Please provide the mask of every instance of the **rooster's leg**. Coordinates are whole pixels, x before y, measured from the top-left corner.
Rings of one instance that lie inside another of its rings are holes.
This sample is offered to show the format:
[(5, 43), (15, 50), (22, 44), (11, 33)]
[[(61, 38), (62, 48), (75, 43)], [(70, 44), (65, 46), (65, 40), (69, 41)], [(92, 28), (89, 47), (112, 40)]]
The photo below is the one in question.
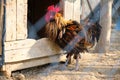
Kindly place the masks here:
[(80, 56), (77, 55), (76, 61), (76, 65), (75, 69), (76, 71), (79, 70), (79, 60)]
[(68, 55), (65, 65), (66, 66), (69, 64), (67, 63), (71, 63), (71, 55)]

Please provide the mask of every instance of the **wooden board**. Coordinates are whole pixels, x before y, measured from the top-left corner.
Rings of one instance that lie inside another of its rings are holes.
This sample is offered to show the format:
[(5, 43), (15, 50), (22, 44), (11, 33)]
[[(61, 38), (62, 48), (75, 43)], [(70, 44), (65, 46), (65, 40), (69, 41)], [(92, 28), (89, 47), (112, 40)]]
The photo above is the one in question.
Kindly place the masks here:
[(17, 10), (16, 8), (17, 12), (17, 16), (15, 17), (17, 17), (17, 21), (16, 34), (17, 40), (24, 39), (28, 38), (27, 37), (27, 0), (17, 0)]
[(20, 49), (28, 48), (33, 46), (37, 41), (33, 39), (25, 39), (25, 40), (11, 41), (3, 43), (5, 44), (5, 51), (15, 50)]
[(0, 70), (3, 72), (4, 72), (4, 74), (8, 77), (12, 76), (11, 75), (11, 72), (14, 71), (23, 69), (37, 66), (44, 65), (50, 63), (58, 62), (62, 61), (63, 62), (64, 61), (65, 63), (66, 59), (66, 55), (59, 56), (61, 55), (59, 54), (54, 55), (45, 57), (39, 58), (36, 59), (36, 58), (28, 60), (15, 62), (7, 63), (6, 62)]
[(3, 71), (9, 70), (7, 71), (13, 71), (27, 68), (38, 66), (43, 65), (48, 63), (59, 62), (60, 60), (59, 61), (60, 55), (55, 55), (51, 56), (42, 58), (34, 59), (24, 61), (20, 61), (16, 63), (5, 63), (5, 65), (3, 67)]
[(5, 21), (6, 25), (5, 23), (6, 27), (6, 34), (5, 41), (11, 41), (16, 40), (16, 1), (18, 0), (6, 0), (6, 5), (5, 10), (6, 8), (5, 14), (6, 18), (5, 16)]
[(73, 13), (73, 19), (79, 22), (80, 22), (80, 6), (81, 0), (75, 0), (74, 4)]
[[(33, 42), (31, 41), (26, 40), (26, 43), (25, 42), (24, 40), (22, 44), (22, 40), (19, 44), (19, 42), (14, 42), (13, 44), (9, 43), (12, 45), (8, 45), (8, 42), (7, 45), (4, 47), (6, 48), (5, 51), (5, 62), (7, 63), (11, 62), (15, 62), (19, 61), (28, 60), (30, 59), (44, 57), (49, 56), (57, 54), (60, 54), (61, 49), (54, 43), (47, 39), (48, 38), (45, 38), (41, 39), (35, 42), (33, 39)], [(9, 47), (11, 46), (12, 48)], [(18, 46), (20, 47), (15, 47)], [(25, 44), (27, 43), (29, 44)], [(18, 44), (15, 44), (16, 43)], [(14, 44), (16, 45), (13, 45)]]
[(3, 24), (3, 0), (1, 0), (0, 3), (0, 55), (2, 55), (2, 36)]
[(64, 18), (68, 20), (73, 19), (73, 1), (75, 0), (64, 0)]
[(80, 22), (80, 0), (64, 0), (64, 15), (65, 19), (70, 20), (70, 19), (75, 20), (79, 22)]
[(12, 70), (13, 71), (19, 70), (23, 69), (37, 66), (44, 65), (49, 63), (60, 62), (61, 59), (59, 58), (61, 58), (60, 55), (54, 55), (52, 56), (46, 57), (34, 59), (29, 60), (21, 61), (14, 63), (15, 62), (11, 63), (5, 63), (0, 70), (4, 73), (5, 76), (9, 78), (10, 77), (11, 77)]

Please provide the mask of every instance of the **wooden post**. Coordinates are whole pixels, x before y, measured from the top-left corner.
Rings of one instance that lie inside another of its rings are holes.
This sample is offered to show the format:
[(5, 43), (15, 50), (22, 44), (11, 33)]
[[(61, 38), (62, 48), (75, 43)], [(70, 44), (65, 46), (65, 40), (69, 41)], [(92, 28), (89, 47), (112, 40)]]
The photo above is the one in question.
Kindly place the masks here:
[(1, 0), (0, 3), (0, 55), (2, 55), (2, 35), (3, 23), (3, 0)]
[(79, 22), (80, 22), (80, 0), (64, 0), (64, 15), (65, 19), (70, 20), (70, 19), (75, 20)]
[(27, 37), (27, 0), (17, 0), (17, 10), (16, 14), (17, 14), (16, 18), (17, 20), (16, 25), (17, 23), (16, 28), (16, 38), (17, 40), (26, 39)]
[(5, 22), (6, 30), (6, 34), (5, 41), (12, 41), (16, 40), (16, 1), (18, 0), (6, 0), (5, 13)]
[(102, 29), (99, 41), (96, 47), (96, 50), (95, 51), (100, 53), (104, 53), (108, 52), (110, 43), (111, 28), (112, 18), (112, 4), (113, 0), (101, 0), (101, 6), (100, 19), (100, 23), (102, 27)]

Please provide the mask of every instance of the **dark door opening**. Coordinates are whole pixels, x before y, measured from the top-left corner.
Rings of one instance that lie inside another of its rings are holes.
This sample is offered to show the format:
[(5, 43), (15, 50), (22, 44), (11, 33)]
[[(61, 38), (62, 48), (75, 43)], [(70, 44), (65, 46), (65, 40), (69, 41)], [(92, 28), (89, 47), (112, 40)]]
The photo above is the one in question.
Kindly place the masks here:
[[(40, 26), (44, 27), (45, 24), (44, 23), (43, 19), (42, 19), (45, 14), (46, 14), (48, 6), (53, 5), (55, 5), (59, 3), (59, 0), (28, 0), (28, 16), (27, 14), (28, 21), (27, 19), (28, 23), (28, 38), (38, 39), (43, 37), (45, 35), (43, 34), (44, 32), (43, 28), (39, 28), (40, 27), (42, 27)], [(37, 29), (36, 30), (34, 29), (36, 26), (37, 25)], [(36, 24), (38, 22), (39, 20), (39, 24)], [(38, 31), (38, 28), (40, 29), (42, 29)], [(40, 21), (41, 18), (41, 23)]]

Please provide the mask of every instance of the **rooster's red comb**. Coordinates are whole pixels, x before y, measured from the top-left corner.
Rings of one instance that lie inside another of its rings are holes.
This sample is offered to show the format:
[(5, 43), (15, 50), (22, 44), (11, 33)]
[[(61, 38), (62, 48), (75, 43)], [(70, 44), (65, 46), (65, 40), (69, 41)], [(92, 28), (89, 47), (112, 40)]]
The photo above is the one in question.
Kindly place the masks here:
[(60, 8), (61, 7), (52, 5), (48, 7), (47, 10), (50, 11), (59, 12), (60, 10)]
[(48, 7), (47, 10), (49, 11), (53, 11), (54, 9), (54, 5), (52, 5)]

